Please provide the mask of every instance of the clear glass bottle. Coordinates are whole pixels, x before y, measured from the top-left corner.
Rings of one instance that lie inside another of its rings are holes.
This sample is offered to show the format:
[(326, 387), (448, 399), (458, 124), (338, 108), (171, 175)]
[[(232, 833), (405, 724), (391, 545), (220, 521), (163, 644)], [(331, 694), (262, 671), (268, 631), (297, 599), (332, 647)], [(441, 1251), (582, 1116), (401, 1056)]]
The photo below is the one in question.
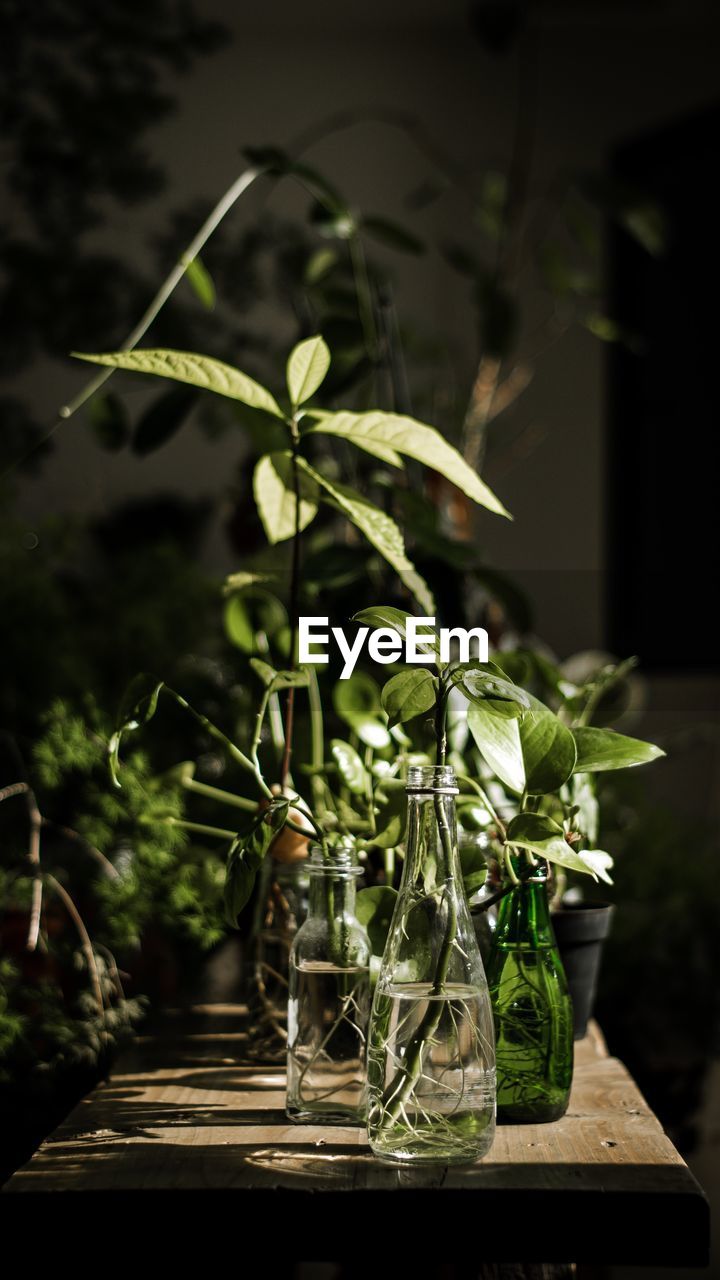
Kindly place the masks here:
[(408, 818), (403, 874), (374, 997), (369, 1033), (368, 1074), (368, 1136), (375, 1155), (403, 1163), (468, 1163), (485, 1154), (493, 1141), (495, 1125), (495, 1074), (493, 1021), (486, 979), (463, 888), (459, 863), (454, 798), (457, 792), (453, 770), (447, 766), (411, 767), (407, 780)]
[(287, 1064), (287, 1114), (293, 1121), (334, 1124), (363, 1123), (366, 1111), (366, 1041), (370, 1002), (370, 945), (367, 933), (355, 915), (356, 881), (361, 872), (352, 846), (330, 847), (324, 852), (320, 845), (312, 845), (309, 860), (310, 892), (308, 917), (295, 936), (290, 953)]
[(573, 1014), (566, 979), (550, 919), (547, 890), (547, 864), (541, 860), (533, 867), (524, 855), (512, 860), (521, 883), (501, 901), (487, 968), (495, 1022), (498, 1089), (498, 1118), (513, 1123), (540, 1123), (561, 1118), (567, 1109), (573, 1070)]

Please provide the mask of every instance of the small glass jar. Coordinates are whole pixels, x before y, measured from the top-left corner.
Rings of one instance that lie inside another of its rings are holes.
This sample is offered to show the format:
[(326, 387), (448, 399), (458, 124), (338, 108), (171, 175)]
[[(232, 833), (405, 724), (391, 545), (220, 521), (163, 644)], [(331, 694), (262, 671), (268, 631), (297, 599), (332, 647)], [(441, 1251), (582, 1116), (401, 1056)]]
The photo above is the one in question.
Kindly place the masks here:
[(316, 844), (311, 846), (309, 863), (310, 893), (308, 917), (294, 938), (290, 954), (287, 1065), (287, 1114), (293, 1121), (332, 1124), (363, 1123), (366, 1111), (366, 1041), (370, 1002), (370, 946), (368, 934), (355, 915), (356, 880), (361, 873), (352, 845), (323, 848)]
[(495, 1126), (495, 1073), (493, 1021), (486, 979), (463, 888), (458, 852), (455, 806), (457, 790), (453, 769), (442, 765), (409, 769), (407, 837), (402, 879), (374, 997), (369, 1034), (368, 1075), (368, 1135), (374, 1154), (401, 1163), (468, 1163), (485, 1154), (493, 1142)]

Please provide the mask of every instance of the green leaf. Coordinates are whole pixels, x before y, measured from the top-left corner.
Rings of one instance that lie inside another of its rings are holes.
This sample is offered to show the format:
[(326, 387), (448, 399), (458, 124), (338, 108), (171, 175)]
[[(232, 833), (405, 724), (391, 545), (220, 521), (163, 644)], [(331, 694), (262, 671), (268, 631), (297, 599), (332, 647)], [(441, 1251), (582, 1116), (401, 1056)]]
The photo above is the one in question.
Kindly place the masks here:
[(599, 772), (638, 766), (647, 763), (664, 756), (665, 752), (654, 744), (623, 735), (612, 730), (592, 727), (581, 727), (571, 730), (577, 747), (576, 773)]
[(129, 437), (129, 427), (127, 413), (123, 401), (111, 392), (94, 396), (88, 407), (88, 413), (90, 424), (98, 442), (104, 450), (116, 452), (123, 448)]
[(347, 486), (329, 480), (311, 467), (304, 458), (299, 458), (298, 463), (326, 494), (331, 505), (343, 512), (396, 571), (401, 580), (417, 601), (420, 607), (430, 615), (435, 615), (434, 601), (427, 585), (417, 573), (406, 554), (401, 530), (392, 519), (358, 492)]
[(425, 244), (417, 237), (399, 225), (382, 217), (370, 216), (364, 216), (361, 222), (361, 231), (368, 234), (377, 241), (391, 248), (418, 256), (425, 252)]
[(248, 571), (239, 571), (227, 576), (223, 585), (223, 594), (228, 595), (242, 590), (247, 587), (263, 584), (271, 580), (273, 575)]
[[(256, 504), (269, 542), (273, 545), (294, 536), (296, 529), (296, 509), (297, 501), (294, 487), (292, 457), (289, 451), (267, 454), (259, 460), (254, 471), (253, 490)], [(298, 478), (300, 497), (300, 517), (297, 527), (301, 531), (309, 525), (317, 513), (318, 505), (318, 486), (308, 473), (299, 467)]]
[(459, 856), (464, 890), (469, 899), (486, 882), (488, 869), (486, 856), (482, 849), (472, 842), (462, 845), (459, 851)]
[(379, 848), (394, 848), (403, 841), (407, 814), (407, 799), (404, 781), (395, 777), (379, 778), (374, 798), (376, 803), (376, 832), (368, 838), (368, 843)]
[(231, 927), (236, 928), (238, 917), (250, 897), (258, 870), (274, 838), (286, 822), (290, 801), (284, 797), (275, 797), (253, 821), (249, 829), (235, 838), (230, 847), (228, 854), (224, 892), (225, 918)]
[(337, 765), (341, 778), (352, 794), (367, 796), (371, 783), (370, 777), (358, 753), (347, 743), (339, 739), (332, 739), (331, 744), (331, 753)]
[(102, 354), (72, 353), (74, 357), (88, 362), (138, 373), (164, 377), (201, 388), (265, 411), (282, 418), (282, 413), (272, 394), (243, 372), (211, 357), (167, 349), (141, 349), (133, 351), (123, 351)]
[(319, 334), (305, 340), (297, 345), (290, 355), (287, 366), (287, 386), (292, 405), (296, 407), (304, 403), (314, 395), (324, 380), (330, 365), (330, 353), (324, 340)]
[(591, 850), (579, 850), (577, 856), (585, 862), (591, 873), (608, 884), (612, 884), (613, 880), (609, 873), (614, 864), (614, 859), (610, 854), (601, 850), (593, 849)]
[(476, 703), (490, 699), (509, 704), (508, 715), (515, 718), (530, 707), (530, 699), (528, 694), (503, 676), (502, 672), (491, 663), (463, 663), (457, 665), (450, 673), (451, 682), (471, 701)]
[(197, 256), (186, 265), (185, 277), (199, 300), (208, 310), (213, 310), (216, 302), (216, 293), (214, 283), (211, 276), (200, 257)]
[(405, 416), (375, 411), (361, 414), (342, 412), (324, 417), (311, 429), (312, 433), (337, 435), (365, 448), (369, 445), (388, 447), (398, 454), (405, 455), (439, 472), (469, 497), (483, 507), (509, 518), (509, 514), (497, 498), (465, 461), (459, 453), (436, 429)]
[(305, 267), (304, 280), (307, 285), (312, 286), (319, 284), (333, 269), (338, 264), (338, 253), (331, 247), (321, 247), (312, 254)]
[(364, 744), (378, 750), (390, 745), (391, 738), (387, 728), (381, 717), (383, 713), (379, 688), (376, 681), (368, 674), (357, 669), (347, 680), (338, 681), (333, 690), (333, 703), (336, 713), (358, 736)]
[[(373, 606), (358, 612), (351, 620), (373, 628), (390, 628), (396, 630), (404, 642), (407, 637), (407, 620), (415, 615), (391, 606)], [(429, 659), (436, 655), (438, 646), (437, 634), (432, 631), (432, 627), (423, 627), (423, 631), (432, 632), (431, 636), (426, 640), (417, 639), (417, 647), (420, 652), (427, 654)], [(435, 616), (432, 612), (426, 616)]]
[(307, 687), (309, 683), (309, 673), (304, 667), (294, 670), (276, 671), (271, 665), (260, 659), (252, 657), (249, 664), (270, 694), (288, 688)]
[(163, 681), (150, 674), (141, 673), (132, 679), (123, 696), (118, 715), (118, 727), (111, 737), (109, 744), (109, 764), (112, 781), (116, 787), (120, 787), (119, 774), (119, 752), (124, 734), (136, 730), (149, 722), (156, 712), (159, 696), (165, 685)]
[(526, 789), (529, 794), (535, 795), (555, 792), (565, 783), (574, 770), (576, 759), (576, 746), (572, 733), (560, 721), (556, 715), (531, 695), (527, 695), (531, 704), (519, 726), (526, 777)]
[(356, 916), (368, 933), (373, 955), (381, 957), (384, 951), (397, 899), (397, 891), (389, 886), (378, 886), (358, 891), (356, 899)]
[(495, 715), (486, 701), (472, 703), (468, 710), (467, 723), (473, 738), (484, 759), (499, 779), (510, 791), (520, 794), (525, 790), (525, 770), (518, 719)]
[(182, 387), (164, 392), (154, 401), (141, 417), (135, 429), (132, 440), (132, 451), (140, 456), (144, 456), (163, 446), (180, 428), (187, 418), (197, 398), (196, 390)]
[(512, 819), (507, 829), (507, 843), (515, 847), (526, 849), (541, 856), (547, 860), (573, 870), (595, 876), (595, 872), (566, 842), (562, 827), (552, 819), (544, 815), (523, 813)]
[(231, 643), (246, 653), (252, 653), (255, 647), (255, 634), (247, 607), (243, 596), (238, 594), (229, 598), (224, 608), (224, 625), (226, 634)]
[(428, 711), (436, 704), (438, 689), (438, 678), (425, 668), (417, 667), (402, 670), (388, 681), (382, 690), (382, 703), (391, 727), (399, 723), (405, 723)]

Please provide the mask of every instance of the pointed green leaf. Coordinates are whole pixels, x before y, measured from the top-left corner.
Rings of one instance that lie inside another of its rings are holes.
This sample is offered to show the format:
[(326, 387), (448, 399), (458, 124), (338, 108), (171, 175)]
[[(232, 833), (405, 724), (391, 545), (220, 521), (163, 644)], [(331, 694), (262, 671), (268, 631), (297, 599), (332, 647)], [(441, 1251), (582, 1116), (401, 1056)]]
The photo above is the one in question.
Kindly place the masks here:
[(236, 928), (238, 917), (251, 895), (257, 872), (275, 837), (285, 824), (289, 807), (289, 800), (284, 797), (275, 797), (253, 821), (248, 830), (236, 836), (231, 844), (228, 854), (224, 892), (225, 916), (230, 927)]
[(665, 752), (654, 744), (623, 735), (612, 730), (592, 727), (580, 727), (572, 730), (577, 747), (577, 758), (575, 769), (576, 773), (606, 771), (637, 766), (647, 763), (664, 756)]
[(405, 723), (430, 710), (437, 702), (438, 678), (426, 669), (419, 666), (400, 671), (387, 682), (382, 691), (382, 703), (391, 727), (399, 723)]
[(331, 505), (343, 512), (396, 571), (402, 581), (424, 611), (429, 615), (434, 615), (435, 607), (431, 592), (406, 555), (402, 533), (397, 524), (379, 508), (370, 502), (361, 494), (348, 486), (332, 482), (311, 467), (305, 459), (298, 458), (299, 464), (324, 492)]
[(211, 276), (200, 257), (197, 256), (186, 265), (185, 277), (199, 300), (208, 310), (213, 310), (216, 302), (216, 293), (214, 283)]
[(100, 354), (72, 353), (74, 357), (93, 363), (138, 373), (159, 376), (212, 391), (222, 396), (239, 401), (253, 408), (262, 409), (282, 419), (281, 410), (271, 393), (243, 372), (211, 357), (167, 349), (141, 349)]
[(555, 792), (566, 782), (574, 770), (576, 759), (575, 741), (572, 734), (546, 706), (531, 695), (527, 695), (531, 704), (519, 725), (519, 729), (526, 775), (526, 789), (529, 794), (537, 795)]
[(501, 782), (513, 792), (522, 793), (525, 788), (525, 768), (522, 751), (519, 723), (517, 719), (494, 714), (488, 703), (483, 701), (472, 703), (468, 709), (467, 723), (473, 738), (482, 756)]
[(403, 842), (407, 815), (407, 799), (404, 783), (397, 779), (384, 779), (375, 794), (376, 806), (376, 833), (368, 838), (368, 843), (380, 848), (394, 848)]
[(311, 432), (340, 436), (362, 447), (379, 444), (411, 458), (437, 471), (479, 505), (509, 518), (509, 514), (497, 498), (465, 461), (461, 455), (436, 429), (405, 416), (374, 411), (362, 414), (342, 412), (324, 417), (312, 428)]
[(150, 674), (141, 673), (132, 679), (122, 698), (118, 716), (118, 727), (111, 737), (109, 744), (109, 764), (112, 781), (116, 787), (120, 788), (119, 773), (120, 762), (119, 753), (124, 734), (136, 730), (149, 722), (156, 712), (159, 696), (165, 686), (165, 682)]
[[(353, 616), (353, 621), (375, 628), (391, 628), (397, 631), (402, 640), (406, 640), (408, 631), (407, 620), (414, 616), (393, 606), (372, 606), (359, 612)], [(419, 652), (426, 653), (430, 659), (436, 655), (438, 647), (437, 634), (432, 630), (431, 625), (423, 625), (422, 631), (428, 633), (428, 639), (417, 638), (417, 647)], [(426, 616), (435, 616), (433, 611)]]
[[(256, 504), (269, 542), (275, 544), (294, 536), (296, 529), (296, 496), (294, 488), (292, 458), (290, 453), (284, 451), (266, 455), (256, 464), (253, 480), (253, 490)], [(302, 468), (299, 472), (300, 506), (299, 530), (306, 528), (316, 515), (318, 507), (318, 487), (313, 478)]]
[(592, 874), (599, 878), (608, 884), (613, 884), (613, 880), (609, 873), (614, 864), (614, 859), (610, 854), (601, 850), (593, 849), (591, 850), (579, 850), (577, 856), (583, 860), (589, 868)]
[(330, 353), (324, 340), (319, 334), (303, 341), (296, 346), (290, 355), (287, 366), (287, 384), (291, 403), (296, 407), (304, 403), (313, 396), (323, 382), (330, 365)]
[(565, 839), (562, 827), (546, 815), (523, 813), (512, 819), (507, 829), (507, 843), (515, 847), (526, 849), (552, 862), (573, 870), (591, 875), (596, 879), (596, 873), (578, 854), (573, 851)]
[[(530, 707), (529, 694), (505, 678), (500, 670), (491, 663), (459, 663), (451, 672), (451, 682), (472, 702), (481, 702), (487, 699), (509, 703), (508, 714), (515, 719)], [(497, 714), (504, 714), (501, 708)]]
[(376, 886), (358, 892), (356, 900), (356, 911), (358, 919), (366, 928), (374, 956), (382, 956), (388, 936), (397, 898), (397, 891), (389, 886)]

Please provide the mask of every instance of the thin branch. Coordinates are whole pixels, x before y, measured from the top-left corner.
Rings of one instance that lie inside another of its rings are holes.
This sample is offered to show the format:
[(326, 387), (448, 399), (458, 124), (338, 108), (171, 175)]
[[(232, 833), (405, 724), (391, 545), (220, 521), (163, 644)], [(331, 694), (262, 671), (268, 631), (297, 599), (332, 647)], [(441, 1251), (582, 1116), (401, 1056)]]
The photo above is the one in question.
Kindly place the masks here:
[(48, 873), (45, 878), (63, 903), (77, 930), (81, 944), (81, 948), (87, 964), (91, 983), (97, 1003), (99, 1015), (104, 1018), (105, 1008), (100, 980), (91, 940), (81, 916), (73, 900), (60, 882)]

